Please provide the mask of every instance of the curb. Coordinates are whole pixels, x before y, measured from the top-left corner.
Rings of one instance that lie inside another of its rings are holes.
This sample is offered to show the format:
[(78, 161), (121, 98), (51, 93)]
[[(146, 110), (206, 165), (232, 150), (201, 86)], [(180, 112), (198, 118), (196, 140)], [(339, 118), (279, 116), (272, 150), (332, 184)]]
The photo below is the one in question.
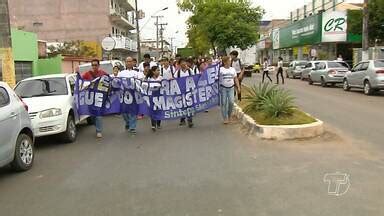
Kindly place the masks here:
[(248, 135), (255, 135), (261, 138), (266, 139), (284, 140), (295, 139), (311, 138), (319, 136), (324, 133), (324, 123), (320, 120), (316, 119), (317, 121), (313, 123), (301, 125), (291, 125), (277, 126), (261, 125), (256, 123), (251, 117), (244, 113), (240, 107), (236, 104), (234, 104), (233, 114), (247, 130)]

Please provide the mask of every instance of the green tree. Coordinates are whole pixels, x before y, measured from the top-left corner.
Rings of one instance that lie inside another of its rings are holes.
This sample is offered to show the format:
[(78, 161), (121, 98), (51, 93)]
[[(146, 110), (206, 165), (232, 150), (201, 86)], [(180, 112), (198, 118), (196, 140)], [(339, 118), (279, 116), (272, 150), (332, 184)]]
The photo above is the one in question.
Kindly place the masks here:
[(209, 53), (210, 47), (211, 49), (209, 42), (208, 44), (208, 39), (206, 35), (206, 34), (199, 29), (195, 27), (194, 28), (190, 28), (187, 32), (187, 33), (189, 40), (187, 47), (193, 47), (194, 53), (196, 56), (200, 55), (202, 56)]
[(259, 22), (264, 12), (260, 7), (252, 7), (251, 3), (247, 0), (185, 0), (178, 5), (182, 10), (192, 12), (193, 15), (188, 19), (189, 35), (188, 33), (189, 41), (193, 44), (197, 41), (207, 40), (207, 43), (201, 43), (205, 46), (209, 45), (213, 49), (216, 55), (218, 49), (223, 50), (229, 47), (237, 47), (244, 49), (255, 44), (258, 39), (258, 32)]
[(50, 45), (52, 46), (48, 46), (48, 50), (50, 51), (50, 56), (55, 56), (59, 54), (68, 55), (79, 57), (95, 57), (96, 53), (93, 48), (90, 47), (83, 44), (82, 45), (82, 41), (78, 40), (74, 41), (67, 41), (60, 44), (56, 46)]
[(370, 0), (368, 5), (369, 15), (369, 22), (368, 26), (369, 36), (370, 45), (374, 45), (376, 40), (377, 38), (382, 45), (384, 42), (384, 18), (383, 14), (384, 8), (384, 0)]

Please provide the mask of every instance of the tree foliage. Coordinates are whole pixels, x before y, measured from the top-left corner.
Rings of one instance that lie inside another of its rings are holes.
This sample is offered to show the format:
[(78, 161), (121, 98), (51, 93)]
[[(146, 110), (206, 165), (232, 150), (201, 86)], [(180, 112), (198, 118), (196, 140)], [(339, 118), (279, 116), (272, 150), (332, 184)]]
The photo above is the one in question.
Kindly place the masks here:
[(91, 47), (84, 45), (82, 41), (78, 40), (74, 41), (68, 41), (61, 43), (56, 46), (51, 45), (47, 47), (49, 51), (51, 56), (55, 56), (59, 54), (65, 55), (69, 55), (79, 57), (94, 57), (97, 55), (94, 49)]
[(264, 12), (260, 7), (252, 7), (251, 3), (247, 0), (240, 0), (236, 1), (232, 0), (184, 0), (178, 5), (182, 10), (192, 12), (193, 15), (188, 19), (188, 37), (191, 45), (195, 45), (194, 49), (205, 50), (209, 45), (216, 53), (216, 48), (223, 49), (230, 47), (237, 47), (244, 49), (255, 44), (258, 38), (258, 32), (259, 22)]
[(369, 36), (369, 40), (371, 45), (375, 44), (375, 39), (379, 39), (383, 45), (384, 41), (384, 18), (383, 14), (384, 8), (384, 0), (370, 0), (368, 5), (369, 15), (369, 22), (368, 26)]

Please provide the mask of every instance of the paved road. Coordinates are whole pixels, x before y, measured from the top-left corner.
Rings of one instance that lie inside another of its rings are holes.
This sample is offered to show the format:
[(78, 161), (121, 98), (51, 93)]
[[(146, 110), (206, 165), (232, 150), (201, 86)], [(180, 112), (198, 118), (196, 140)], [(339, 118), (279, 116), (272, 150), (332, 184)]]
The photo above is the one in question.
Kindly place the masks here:
[[(318, 85), (311, 86), (306, 82), (304, 82), (298, 79), (286, 79), (285, 88), (291, 91), (296, 98), (297, 105), (307, 112), (322, 120), (328, 125), (339, 129), (348, 135), (359, 140), (368, 142), (384, 151), (384, 92), (380, 92), (378, 95), (372, 96), (365, 96), (361, 90), (353, 90), (350, 92), (345, 92), (339, 87), (332, 87), (324, 88)], [(259, 74), (254, 74), (253, 78), (246, 78), (245, 83), (250, 84), (260, 82), (261, 79)]]
[[(245, 135), (239, 125), (235, 124), (227, 126), (222, 125), (217, 108), (207, 113), (200, 114), (195, 120), (196, 127), (192, 129), (178, 127), (177, 122), (166, 122), (161, 132), (154, 133), (150, 131), (148, 120), (140, 120), (139, 125), (139, 134), (135, 137), (131, 137), (123, 130), (121, 118), (115, 116), (105, 119), (104, 139), (98, 142), (94, 138), (94, 128), (85, 126), (80, 128), (80, 135), (76, 143), (70, 144), (61, 144), (51, 138), (38, 141), (37, 146), (38, 153), (33, 169), (24, 173), (13, 173), (7, 168), (0, 169), (0, 203), (1, 215), (60, 216), (76, 215), (87, 216), (123, 215), (156, 216), (197, 216), (226, 215), (230, 216), (303, 215), (384, 215), (383, 199), (384, 189), (382, 183), (384, 167), (383, 155), (358, 148), (352, 141), (333, 133), (327, 133), (322, 137), (310, 140), (280, 142), (259, 140)], [(323, 182), (323, 174), (336, 171), (346, 172), (351, 175), (351, 187), (344, 196), (336, 197), (327, 194), (327, 184)]]

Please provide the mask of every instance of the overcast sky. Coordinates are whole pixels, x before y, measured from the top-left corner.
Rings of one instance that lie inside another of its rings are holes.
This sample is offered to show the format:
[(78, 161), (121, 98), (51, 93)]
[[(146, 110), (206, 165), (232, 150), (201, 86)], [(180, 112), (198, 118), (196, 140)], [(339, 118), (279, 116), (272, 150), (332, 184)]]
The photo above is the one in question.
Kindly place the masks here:
[[(155, 19), (150, 17), (154, 15), (162, 15), (165, 17), (161, 19), (161, 23), (168, 23), (165, 29), (165, 39), (170, 42), (170, 37), (174, 37), (173, 46), (179, 46), (177, 47), (185, 46), (187, 39), (185, 35), (186, 30), (186, 26), (185, 22), (190, 14), (182, 12), (177, 9), (176, 0), (138, 0), (138, 8), (144, 11), (146, 15), (144, 19), (140, 21), (141, 37), (143, 39), (155, 39), (156, 37)], [(279, 18), (289, 18), (291, 11), (302, 6), (312, 0), (252, 0), (254, 5), (259, 5), (267, 11), (263, 19), (265, 20)], [(168, 6), (168, 10), (164, 11), (158, 11)]]

